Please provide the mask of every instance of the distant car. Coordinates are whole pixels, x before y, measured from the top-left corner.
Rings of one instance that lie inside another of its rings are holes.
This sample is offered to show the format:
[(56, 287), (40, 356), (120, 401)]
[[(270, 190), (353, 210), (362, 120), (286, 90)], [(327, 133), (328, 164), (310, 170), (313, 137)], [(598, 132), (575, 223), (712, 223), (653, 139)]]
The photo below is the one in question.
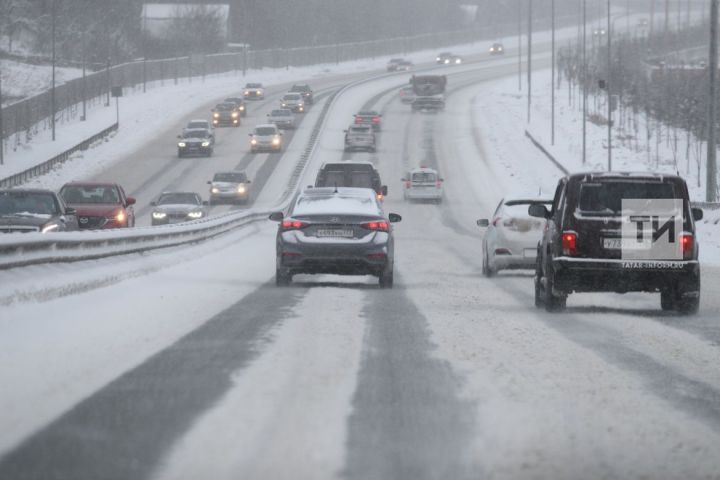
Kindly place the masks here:
[(414, 66), (414, 65), (411, 61), (407, 60), (402, 60), (397, 64), (396, 71), (411, 71)]
[(280, 129), (296, 129), (296, 118), (293, 112), (289, 109), (274, 109), (267, 115), (268, 119), (268, 123), (276, 125)]
[(239, 127), (241, 123), (239, 111), (234, 103), (219, 103), (213, 110), (213, 126), (224, 126), (222, 125)]
[(246, 100), (261, 100), (265, 98), (265, 91), (263, 85), (260, 83), (247, 83), (244, 89), (243, 94), (243, 98)]
[(376, 111), (372, 110), (373, 111), (360, 111), (354, 115), (354, 123), (357, 125), (370, 125), (374, 131), (381, 131), (381, 121), (382, 115)]
[(606, 30), (603, 28), (598, 28), (593, 30), (592, 34), (597, 37), (598, 36), (603, 36), (606, 34)]
[(401, 102), (405, 104), (409, 104), (413, 102), (416, 96), (414, 90), (413, 86), (410, 85), (402, 87), (399, 91), (399, 95)]
[(388, 193), (388, 187), (382, 184), (379, 173), (375, 167), (371, 162), (353, 161), (344, 161), (340, 162), (328, 162), (323, 164), (318, 172), (315, 183), (315, 187), (349, 187), (368, 188), (374, 191), (378, 200), (383, 200)]
[(648, 20), (643, 18), (638, 20), (637, 25), (638, 27), (643, 28), (647, 27), (649, 25), (649, 21)]
[(444, 179), (441, 178), (436, 170), (426, 167), (420, 167), (410, 171), (402, 180), (404, 183), (404, 198), (409, 201), (420, 200), (429, 200), (438, 203), (442, 202)]
[(504, 269), (530, 269), (535, 267), (537, 244), (540, 239), (545, 222), (529, 216), (528, 211), (529, 206), (534, 204), (551, 205), (552, 200), (545, 197), (510, 197), (502, 200), (497, 207), (491, 219), (482, 219), (477, 222), (478, 226), (487, 228), (482, 243), (482, 270), (484, 275), (489, 277)]
[(445, 102), (444, 98), (441, 94), (440, 96), (417, 96), (413, 99), (412, 104), (412, 111), (429, 111), (434, 112), (445, 109)]
[(276, 125), (272, 124), (262, 124), (256, 126), (253, 131), (253, 132), (248, 135), (251, 137), (250, 142), (251, 152), (253, 153), (261, 151), (280, 152), (283, 148), (283, 143), (282, 134)]
[(244, 172), (233, 171), (215, 173), (212, 180), (207, 182), (210, 186), (210, 197), (209, 204), (213, 205), (222, 201), (229, 201), (233, 203), (247, 203), (250, 197), (250, 181)]
[(178, 136), (178, 148), (177, 152), (178, 158), (191, 155), (199, 155), (209, 157), (213, 155), (214, 142), (214, 138), (210, 131), (206, 129), (185, 129), (182, 134)]
[(393, 287), (394, 243), (391, 223), (402, 221), (400, 215), (391, 213), (386, 217), (379, 202), (375, 199), (372, 191), (362, 188), (308, 188), (297, 196), (286, 218), (281, 211), (271, 214), (269, 219), (279, 222), (276, 244), (276, 285), (281, 286), (289, 285), (294, 274), (377, 275), (381, 288)]
[(295, 93), (300, 93), (303, 97), (303, 99), (306, 105), (310, 105), (314, 104), (314, 94), (311, 88), (308, 84), (294, 84), (288, 92)]
[(231, 103), (235, 104), (237, 109), (242, 117), (247, 116), (247, 110), (244, 99), (241, 97), (229, 97), (224, 100), (223, 103)]
[(695, 314), (699, 310), (701, 289), (701, 269), (695, 223), (703, 218), (703, 210), (691, 207), (687, 184), (681, 177), (665, 173), (613, 172), (576, 173), (564, 177), (558, 182), (551, 208), (536, 203), (528, 207), (528, 213), (544, 222), (535, 263), (535, 306), (550, 311), (564, 310), (568, 294), (576, 292), (659, 292), (661, 310), (674, 310), (682, 314)]
[(79, 228), (75, 209), (66, 205), (62, 198), (54, 192), (49, 190), (33, 189), (1, 189), (0, 194), (0, 233), (25, 233), (36, 232), (47, 233), (52, 232), (75, 231)]
[(398, 70), (398, 66), (404, 61), (402, 58), (391, 58), (388, 62), (386, 66), (386, 70), (389, 72), (393, 72)]
[(281, 108), (286, 108), (291, 110), (295, 113), (305, 113), (305, 103), (303, 95), (300, 93), (286, 93), (282, 98), (280, 104)]
[(135, 212), (133, 206), (136, 202), (135, 198), (127, 196), (120, 185), (112, 183), (80, 182), (72, 182), (64, 185), (59, 193), (66, 205), (76, 210), (80, 229), (103, 229), (126, 228), (135, 226)]
[(372, 152), (376, 152), (376, 137), (372, 128), (367, 125), (350, 125), (346, 131), (345, 129), (344, 151), (349, 152), (349, 151), (362, 150)]
[(453, 54), (450, 52), (441, 52), (436, 58), (436, 63), (438, 64), (451, 65), (455, 65), (460, 64), (464, 61), (461, 56)]
[(497, 43), (493, 43), (488, 52), (492, 55), (500, 55), (504, 54), (504, 47), (502, 43), (496, 42)]
[(199, 219), (207, 216), (207, 210), (205, 206), (208, 202), (203, 202), (199, 194), (191, 192), (163, 192), (157, 200), (151, 203), (153, 207), (151, 215), (151, 222), (152, 226), (179, 223)]

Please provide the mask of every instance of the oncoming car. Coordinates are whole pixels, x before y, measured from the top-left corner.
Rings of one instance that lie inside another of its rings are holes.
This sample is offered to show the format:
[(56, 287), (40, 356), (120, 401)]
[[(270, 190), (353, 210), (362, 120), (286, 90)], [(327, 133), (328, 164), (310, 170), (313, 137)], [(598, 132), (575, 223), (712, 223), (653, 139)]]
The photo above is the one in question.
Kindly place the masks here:
[(264, 92), (265, 93), (263, 85), (260, 83), (247, 83), (244, 89), (243, 94), (243, 98), (246, 100), (261, 100), (265, 98)]
[(234, 104), (242, 117), (247, 116), (247, 109), (243, 97), (229, 97), (224, 100), (223, 103), (230, 103)]
[(493, 43), (488, 52), (492, 55), (500, 55), (504, 54), (504, 47), (502, 43), (496, 42), (497, 43)]
[(535, 267), (537, 245), (542, 233), (545, 222), (532, 217), (528, 213), (529, 206), (534, 204), (551, 205), (551, 199), (544, 197), (510, 197), (502, 200), (497, 207), (491, 219), (481, 219), (477, 221), (477, 225), (483, 228), (487, 228), (482, 243), (482, 271), (484, 275), (489, 277), (504, 269), (531, 269)]
[(212, 180), (207, 182), (210, 186), (210, 197), (209, 204), (213, 205), (222, 201), (228, 201), (234, 203), (248, 203), (250, 196), (250, 182), (245, 172), (235, 171), (229, 171), (227, 172), (219, 172), (215, 173)]
[(461, 64), (463, 60), (461, 56), (453, 54), (450, 52), (441, 52), (436, 58), (436, 64), (452, 65), (456, 65)]
[(420, 167), (410, 171), (405, 178), (401, 179), (404, 183), (404, 198), (409, 201), (418, 200), (429, 200), (438, 203), (442, 202), (443, 188), (443, 184), (444, 180), (441, 178), (436, 170), (426, 167)]
[(203, 129), (185, 129), (182, 134), (178, 136), (177, 151), (178, 158), (189, 155), (200, 155), (208, 157), (213, 155), (214, 140), (213, 136), (209, 130)]
[(67, 206), (61, 198), (54, 192), (48, 190), (32, 189), (1, 189), (0, 194), (0, 233), (24, 233), (37, 232), (46, 233), (78, 230), (78, 223), (75, 210)]
[(72, 182), (64, 185), (59, 193), (66, 205), (76, 210), (80, 229), (106, 229), (135, 227), (135, 212), (133, 206), (136, 202), (135, 198), (127, 196), (120, 185), (109, 183), (79, 182)]
[(391, 288), (393, 284), (394, 243), (391, 223), (401, 221), (400, 215), (390, 213), (386, 219), (381, 206), (371, 190), (363, 188), (307, 188), (295, 199), (286, 218), (281, 211), (271, 214), (269, 219), (279, 222), (276, 244), (276, 282), (278, 286), (288, 285), (296, 274), (374, 275), (378, 277), (380, 286), (384, 288)]
[(241, 123), (240, 117), (240, 113), (234, 103), (220, 103), (213, 110), (213, 126), (220, 126), (225, 125), (230, 126), (239, 127)]
[(151, 203), (153, 207), (151, 215), (151, 222), (152, 226), (179, 223), (199, 219), (207, 216), (206, 204), (197, 193), (189, 192), (163, 192), (157, 200)]
[(252, 133), (249, 134), (250, 138), (250, 144), (251, 152), (254, 153), (262, 151), (277, 152), (282, 151), (283, 147), (282, 133), (281, 133), (276, 125), (272, 124), (262, 124), (255, 127)]
[(306, 105), (310, 105), (314, 104), (314, 94), (312, 88), (307, 84), (294, 84), (288, 92), (295, 93), (299, 93), (301, 94)]
[(280, 104), (281, 108), (289, 109), (296, 113), (305, 113), (305, 102), (302, 93), (286, 93), (282, 98)]

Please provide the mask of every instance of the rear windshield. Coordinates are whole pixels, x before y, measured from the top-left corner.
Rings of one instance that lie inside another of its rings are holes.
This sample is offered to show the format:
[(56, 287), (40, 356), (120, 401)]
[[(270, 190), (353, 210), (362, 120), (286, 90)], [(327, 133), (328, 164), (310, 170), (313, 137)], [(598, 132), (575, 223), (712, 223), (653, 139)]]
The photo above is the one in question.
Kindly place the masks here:
[(197, 195), (193, 193), (169, 193), (161, 195), (157, 202), (158, 205), (181, 204), (187, 205), (188, 204), (196, 205), (200, 205), (201, 203)]
[(437, 177), (435, 173), (429, 172), (418, 172), (412, 174), (412, 181), (418, 183), (426, 183), (435, 182)]
[(213, 178), (213, 181), (219, 182), (242, 183), (247, 181), (246, 173), (237, 173), (227, 172), (225, 173), (216, 173)]
[(577, 209), (581, 214), (598, 215), (620, 215), (622, 208), (622, 199), (672, 199), (676, 198), (674, 186), (672, 183), (621, 181), (623, 182), (613, 182), (581, 183), (579, 193), (579, 200)]
[(268, 135), (272, 135), (276, 134), (277, 130), (273, 127), (260, 127), (255, 129), (255, 134), (264, 136)]
[(40, 192), (21, 192), (23, 191), (9, 192), (0, 192), (0, 215), (9, 216), (20, 216), (53, 215), (59, 212), (54, 196), (50, 193)]
[(343, 195), (345, 194), (333, 194), (331, 195), (316, 195), (300, 196), (293, 210), (292, 215), (297, 216), (317, 214), (352, 214), (378, 216), (380, 212), (374, 196)]
[(84, 186), (70, 185), (63, 188), (60, 193), (65, 202), (69, 204), (116, 204), (120, 203), (119, 193), (114, 186)]

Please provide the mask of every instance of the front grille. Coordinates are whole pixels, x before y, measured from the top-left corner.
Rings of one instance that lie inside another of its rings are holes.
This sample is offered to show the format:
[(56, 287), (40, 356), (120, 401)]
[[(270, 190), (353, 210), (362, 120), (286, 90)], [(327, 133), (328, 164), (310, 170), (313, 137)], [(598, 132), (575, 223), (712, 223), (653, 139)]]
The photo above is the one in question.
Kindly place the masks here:
[(171, 219), (185, 219), (187, 216), (187, 214), (183, 213), (176, 213), (172, 214), (168, 214), (168, 218)]
[(78, 219), (80, 229), (95, 229), (102, 228), (107, 222), (107, 218), (103, 217), (91, 216), (80, 216)]
[(8, 226), (0, 226), (0, 233), (27, 233), (40, 231), (38, 227), (24, 226), (14, 226), (10, 225)]

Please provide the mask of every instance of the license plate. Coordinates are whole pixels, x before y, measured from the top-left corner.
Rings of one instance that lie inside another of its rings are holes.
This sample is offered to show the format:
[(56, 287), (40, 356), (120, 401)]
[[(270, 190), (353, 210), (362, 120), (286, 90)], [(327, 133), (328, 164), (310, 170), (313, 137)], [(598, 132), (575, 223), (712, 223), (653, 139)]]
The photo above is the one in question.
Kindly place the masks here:
[(319, 237), (344, 238), (353, 237), (353, 230), (349, 229), (318, 229), (316, 232), (316, 236)]
[(618, 250), (622, 248), (622, 239), (618, 238), (604, 238), (603, 241), (603, 246), (605, 249), (609, 249)]
[(535, 249), (524, 249), (523, 254), (524, 258), (536, 258), (537, 254), (537, 250)]
[(651, 244), (649, 242), (641, 243), (634, 241), (634, 239), (625, 239), (624, 243), (622, 238), (603, 238), (603, 248), (611, 250), (618, 250), (622, 249), (627, 250), (647, 250), (651, 248)]

